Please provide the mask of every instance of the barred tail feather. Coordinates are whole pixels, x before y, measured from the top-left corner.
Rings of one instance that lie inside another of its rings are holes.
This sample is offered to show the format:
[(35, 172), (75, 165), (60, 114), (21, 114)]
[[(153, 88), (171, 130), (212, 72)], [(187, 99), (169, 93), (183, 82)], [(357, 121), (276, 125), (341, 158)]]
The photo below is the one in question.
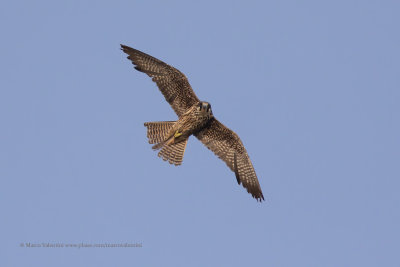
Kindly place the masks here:
[(188, 138), (178, 143), (172, 143), (168, 144), (168, 143), (163, 144), (161, 151), (158, 154), (159, 157), (163, 158), (163, 160), (167, 161), (171, 164), (177, 165), (181, 165), (182, 163), (185, 150), (187, 144)]
[(164, 141), (173, 125), (175, 124), (175, 121), (165, 121), (161, 122), (147, 122), (143, 125), (147, 127), (147, 135), (150, 144), (156, 144), (161, 143)]

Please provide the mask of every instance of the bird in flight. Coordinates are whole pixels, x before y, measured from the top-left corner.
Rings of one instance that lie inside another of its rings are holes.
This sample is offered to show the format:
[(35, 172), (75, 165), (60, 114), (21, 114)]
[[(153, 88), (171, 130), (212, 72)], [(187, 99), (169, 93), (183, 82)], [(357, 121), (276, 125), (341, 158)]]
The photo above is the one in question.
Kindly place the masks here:
[(171, 164), (181, 165), (188, 139), (192, 135), (193, 135), (225, 162), (230, 169), (235, 173), (238, 184), (242, 184), (247, 190), (256, 200), (261, 202), (264, 198), (262, 191), (253, 166), (245, 148), (237, 134), (225, 126), (214, 117), (212, 111), (210, 103), (198, 99), (190, 85), (185, 75), (175, 68), (151, 56), (133, 48), (121, 44), (121, 50), (128, 55), (128, 59), (132, 61), (135, 69), (148, 75), (157, 85), (159, 89), (178, 116), (178, 121), (171, 121), (149, 122), (143, 123), (147, 128), (147, 135), (150, 144), (154, 144), (152, 148), (159, 151), (158, 156)]

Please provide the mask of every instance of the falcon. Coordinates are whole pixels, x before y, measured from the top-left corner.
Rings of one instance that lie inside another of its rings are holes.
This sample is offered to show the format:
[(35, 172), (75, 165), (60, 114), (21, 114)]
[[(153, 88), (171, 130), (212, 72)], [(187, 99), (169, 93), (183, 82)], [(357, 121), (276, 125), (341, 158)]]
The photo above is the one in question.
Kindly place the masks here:
[(143, 123), (147, 128), (147, 135), (149, 142), (154, 150), (159, 150), (158, 154), (163, 160), (175, 165), (181, 165), (188, 140), (192, 134), (198, 139), (209, 149), (222, 159), (235, 174), (238, 184), (242, 184), (247, 190), (256, 200), (261, 202), (264, 198), (261, 188), (251, 161), (243, 144), (237, 134), (225, 126), (214, 117), (210, 103), (198, 99), (184, 74), (177, 69), (143, 52), (121, 44), (121, 50), (128, 55), (128, 59), (133, 63), (135, 69), (148, 75), (157, 85), (159, 89), (178, 117), (178, 121), (171, 121), (149, 122)]

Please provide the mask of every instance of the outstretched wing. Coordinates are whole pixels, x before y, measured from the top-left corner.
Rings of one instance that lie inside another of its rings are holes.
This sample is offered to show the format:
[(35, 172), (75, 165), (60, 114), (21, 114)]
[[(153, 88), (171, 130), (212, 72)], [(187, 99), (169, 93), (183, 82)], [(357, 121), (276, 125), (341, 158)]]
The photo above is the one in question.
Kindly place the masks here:
[(127, 58), (131, 60), (134, 65), (136, 70), (146, 73), (155, 82), (167, 101), (179, 117), (192, 106), (198, 102), (199, 100), (191, 87), (185, 75), (178, 70), (171, 66), (151, 56), (140, 51), (121, 44), (121, 48), (128, 56)]
[(264, 199), (260, 185), (253, 166), (247, 153), (238, 135), (214, 118), (210, 120), (207, 126), (200, 131), (194, 134), (205, 146), (211, 150), (221, 159), (222, 159), (235, 174), (237, 179), (238, 184), (242, 183), (249, 193), (260, 202)]

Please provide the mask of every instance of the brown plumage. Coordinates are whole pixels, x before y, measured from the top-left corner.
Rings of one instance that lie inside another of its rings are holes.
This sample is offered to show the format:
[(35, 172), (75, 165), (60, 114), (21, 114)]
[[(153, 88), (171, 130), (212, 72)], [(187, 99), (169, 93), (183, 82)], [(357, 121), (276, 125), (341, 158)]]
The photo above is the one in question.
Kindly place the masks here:
[(194, 134), (205, 146), (215, 153), (218, 157), (224, 161), (231, 170), (235, 173), (238, 184), (242, 183), (243, 185), (252, 196), (258, 200), (264, 199), (255, 171), (246, 150), (237, 134), (222, 124), (217, 119), (213, 118), (202, 130)]
[(167, 145), (163, 146), (158, 154), (159, 157), (163, 158), (163, 160), (167, 161), (171, 164), (177, 165), (181, 165), (183, 158), (188, 138), (186, 138), (186, 139), (180, 142)]
[(153, 149), (157, 150), (160, 149), (158, 156), (172, 164), (180, 165), (182, 162), (188, 139), (190, 135), (194, 135), (208, 148), (227, 164), (230, 169), (234, 172), (238, 183), (243, 185), (251, 195), (259, 201), (265, 200), (253, 166), (247, 153), (238, 135), (218, 121), (213, 115), (210, 104), (199, 100), (190, 85), (185, 75), (173, 67), (153, 57), (142, 52), (121, 44), (121, 49), (127, 54), (137, 70), (146, 73), (155, 82), (167, 101), (178, 116), (178, 121), (152, 122), (148, 122), (144, 124), (147, 128), (147, 135), (150, 144), (154, 144)]
[(138, 50), (129, 47), (121, 44), (121, 49), (128, 55), (128, 59), (131, 60), (137, 70), (146, 73), (155, 82), (167, 101), (179, 117), (195, 104), (199, 102), (199, 100), (192, 89), (185, 75), (178, 70), (159, 60)]
[(168, 134), (175, 123), (175, 121), (165, 121), (161, 122), (147, 122), (143, 125), (147, 127), (147, 135), (150, 144), (156, 144), (161, 142), (164, 141), (167, 135)]

